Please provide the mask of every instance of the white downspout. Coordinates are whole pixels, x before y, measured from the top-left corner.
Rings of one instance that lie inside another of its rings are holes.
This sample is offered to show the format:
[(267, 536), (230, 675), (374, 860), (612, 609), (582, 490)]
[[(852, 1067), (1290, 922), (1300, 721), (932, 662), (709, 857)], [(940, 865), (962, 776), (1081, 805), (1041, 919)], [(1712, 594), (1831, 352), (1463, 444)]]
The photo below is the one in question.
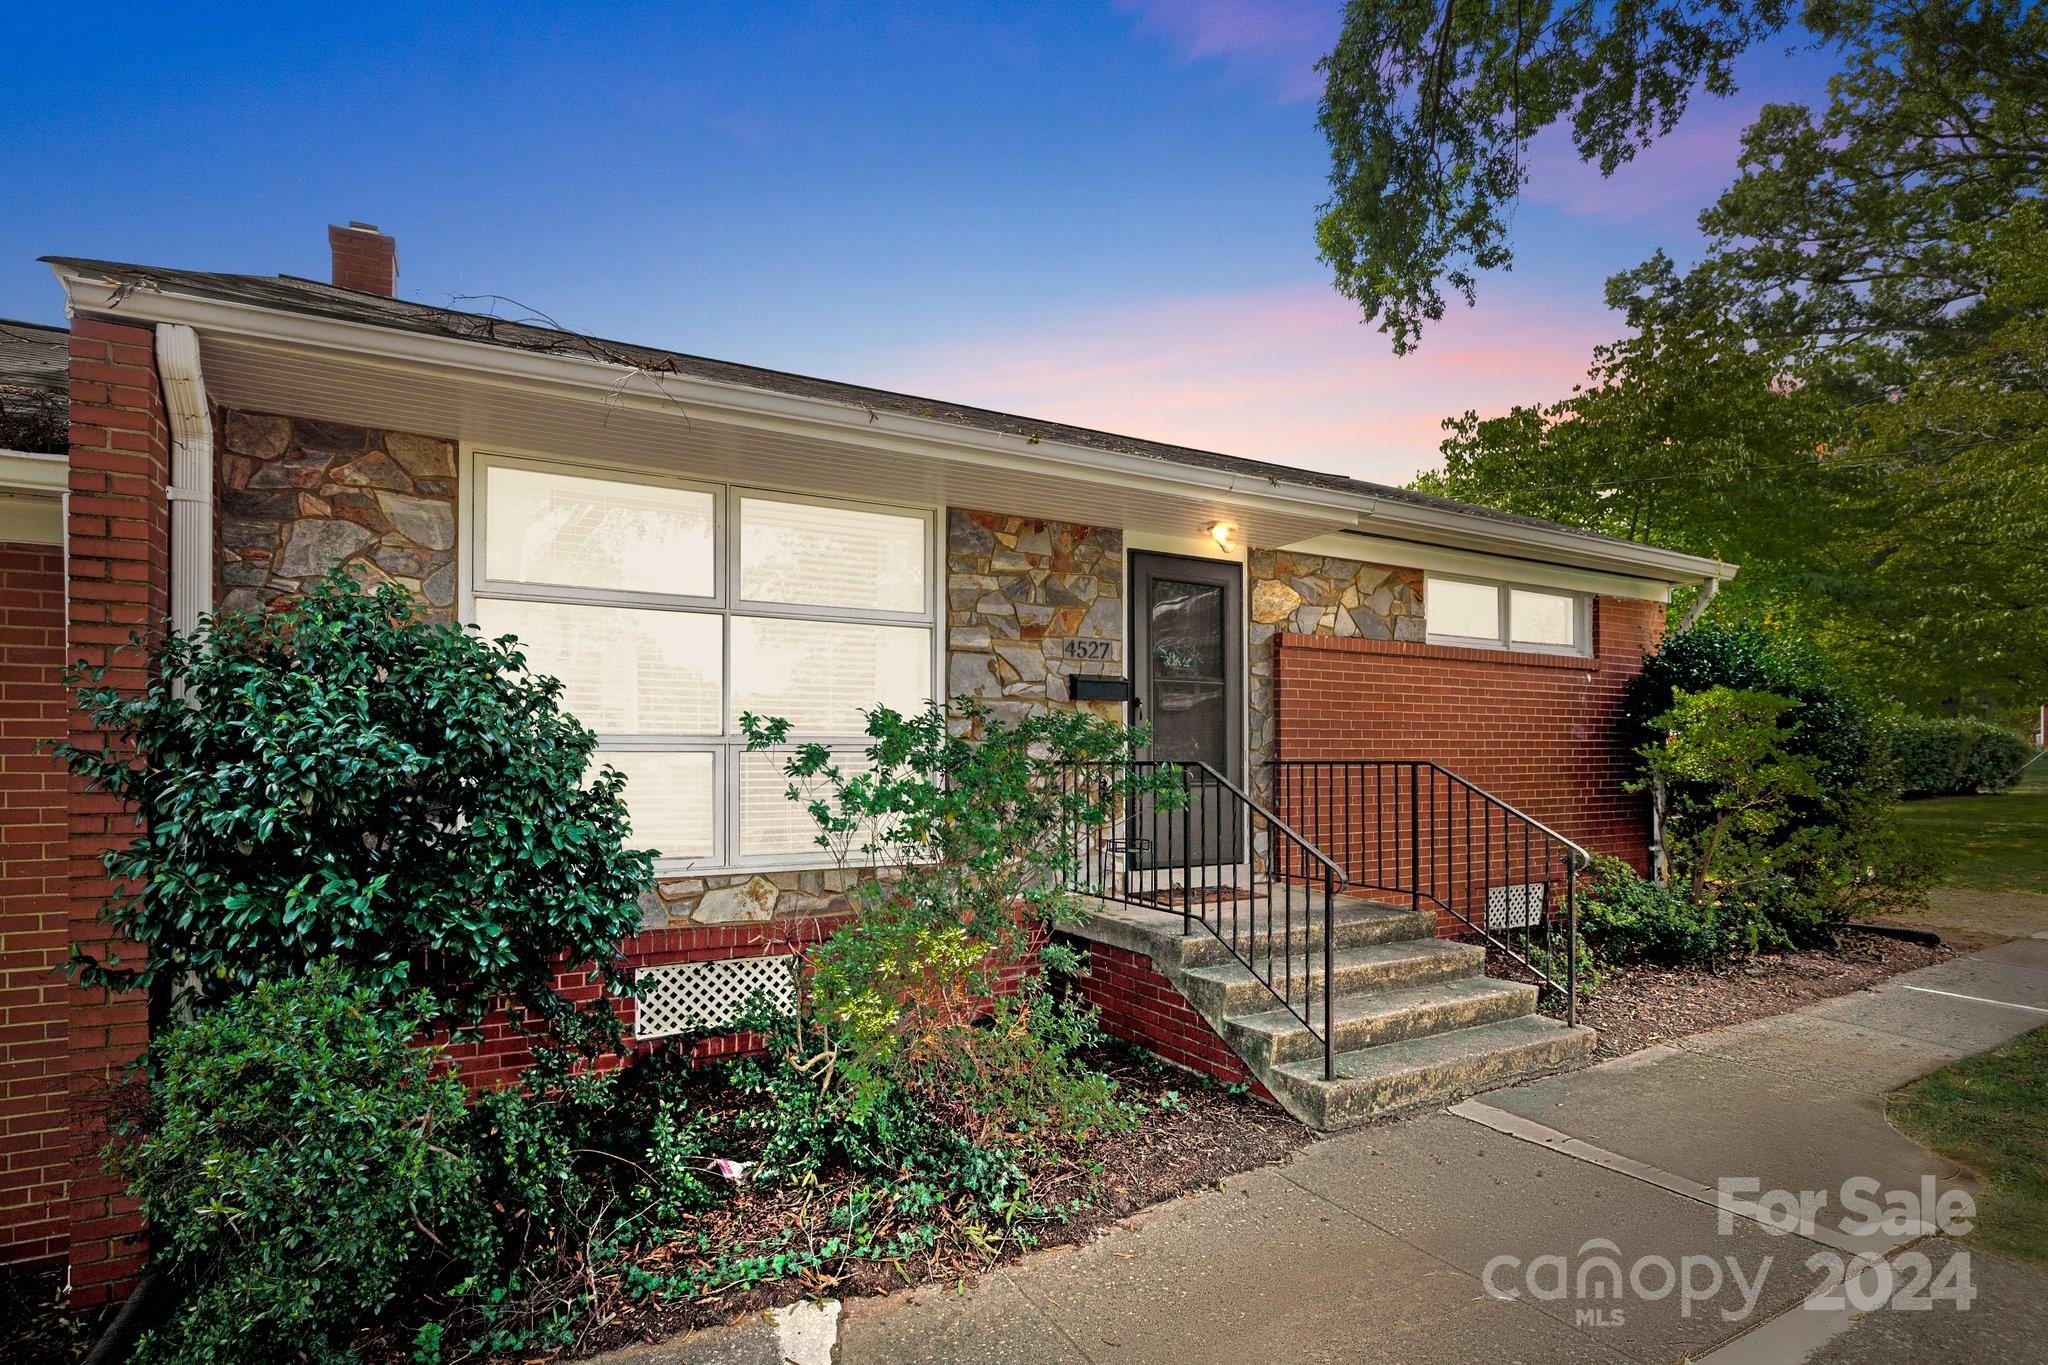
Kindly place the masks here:
[(172, 435), (170, 482), (170, 612), (173, 629), (188, 636), (213, 604), (213, 509), (214, 461), (213, 435), (201, 370), (198, 337), (190, 326), (164, 323), (156, 328), (156, 352), (165, 408)]

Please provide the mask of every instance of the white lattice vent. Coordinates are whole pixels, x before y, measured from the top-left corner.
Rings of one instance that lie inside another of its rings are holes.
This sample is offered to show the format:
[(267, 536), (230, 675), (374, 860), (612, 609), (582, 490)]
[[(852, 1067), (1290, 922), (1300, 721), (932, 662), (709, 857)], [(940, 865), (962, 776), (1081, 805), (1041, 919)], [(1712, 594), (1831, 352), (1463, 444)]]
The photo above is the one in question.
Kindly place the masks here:
[(794, 958), (785, 955), (747, 957), (643, 967), (635, 973), (644, 990), (636, 1006), (635, 1037), (653, 1039), (730, 1023), (757, 993), (778, 1010), (794, 1009)]
[(1546, 883), (1531, 883), (1488, 888), (1486, 908), (1486, 926), (1488, 930), (1495, 930), (1532, 927), (1541, 923), (1545, 912), (1548, 887)]

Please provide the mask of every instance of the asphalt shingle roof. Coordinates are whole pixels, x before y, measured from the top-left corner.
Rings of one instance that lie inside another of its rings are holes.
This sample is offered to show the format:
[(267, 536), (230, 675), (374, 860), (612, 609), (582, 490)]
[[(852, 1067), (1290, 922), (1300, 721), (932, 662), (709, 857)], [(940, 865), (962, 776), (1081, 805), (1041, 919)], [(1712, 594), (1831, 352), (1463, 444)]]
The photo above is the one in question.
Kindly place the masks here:
[(1630, 542), (1551, 522), (1340, 475), (1107, 432), (956, 403), (600, 338), (570, 331), (508, 299), (494, 297), (489, 301), (515, 311), (512, 315), (471, 312), (345, 289), (303, 278), (202, 272), (54, 256), (42, 259), (82, 275), (136, 290), (167, 290), (222, 301), (406, 331), (452, 337), (509, 348), (588, 357), (648, 370), (800, 397), (841, 402), (864, 410), (934, 420), (980, 431), (1140, 457), (1289, 486), (1443, 510), (1615, 544)]
[(68, 333), (66, 329), (0, 318), (0, 448), (52, 453), (64, 449), (68, 430)]

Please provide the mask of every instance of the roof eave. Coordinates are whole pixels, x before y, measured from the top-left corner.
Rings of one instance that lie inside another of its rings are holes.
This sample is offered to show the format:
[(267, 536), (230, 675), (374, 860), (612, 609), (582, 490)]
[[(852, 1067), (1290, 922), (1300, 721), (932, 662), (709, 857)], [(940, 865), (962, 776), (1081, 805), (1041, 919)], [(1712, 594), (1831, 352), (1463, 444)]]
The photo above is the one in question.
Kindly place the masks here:
[(543, 352), (207, 297), (162, 287), (134, 288), (51, 262), (71, 311), (125, 316), (153, 323), (177, 323), (272, 345), (312, 348), (388, 365), (430, 365), (524, 388), (669, 411), (685, 406), (868, 445), (892, 445), (909, 451), (966, 450), (981, 458), (1185, 489), (1191, 486), (1221, 501), (1315, 512), (1333, 528), (1352, 528), (1424, 543), (1530, 557), (1677, 583), (1733, 578), (1735, 566), (1652, 547), (1441, 508), (1177, 464), (1150, 457), (966, 427), (939, 419), (872, 410), (826, 399), (781, 393), (692, 376), (655, 375), (591, 357)]

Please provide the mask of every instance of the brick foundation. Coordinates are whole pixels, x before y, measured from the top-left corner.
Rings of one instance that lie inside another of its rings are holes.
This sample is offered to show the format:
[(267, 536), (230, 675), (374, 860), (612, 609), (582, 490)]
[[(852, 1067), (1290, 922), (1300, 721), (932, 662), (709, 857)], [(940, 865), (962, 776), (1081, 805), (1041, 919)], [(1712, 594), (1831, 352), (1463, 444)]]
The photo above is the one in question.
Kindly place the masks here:
[(1080, 992), (1099, 1013), (1099, 1027), (1111, 1036), (1144, 1048), (1173, 1063), (1225, 1083), (1248, 1084), (1263, 1098), (1271, 1098), (1234, 1052), (1155, 967), (1150, 957), (1108, 944), (1074, 942), (1088, 954), (1088, 971), (1077, 981)]

